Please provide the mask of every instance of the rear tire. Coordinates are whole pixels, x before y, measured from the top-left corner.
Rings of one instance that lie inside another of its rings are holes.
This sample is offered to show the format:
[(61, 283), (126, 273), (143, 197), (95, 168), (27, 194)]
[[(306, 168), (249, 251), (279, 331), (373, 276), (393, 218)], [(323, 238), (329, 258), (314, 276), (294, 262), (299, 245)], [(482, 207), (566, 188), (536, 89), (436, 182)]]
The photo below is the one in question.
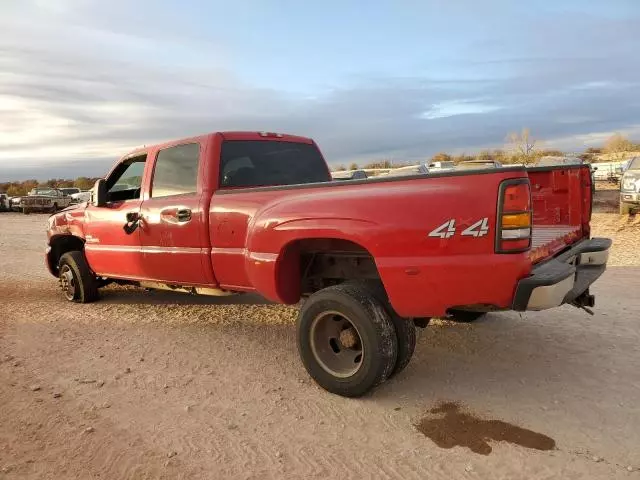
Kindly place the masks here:
[(95, 276), (87, 264), (83, 251), (72, 251), (66, 253), (60, 258), (59, 265), (59, 276), (60, 284), (63, 294), (68, 301), (78, 303), (89, 303), (98, 300), (98, 283)]
[(629, 215), (631, 212), (631, 205), (621, 202), (619, 207), (619, 211), (620, 215)]
[(469, 323), (473, 322), (486, 315), (486, 312), (478, 312), (458, 310), (451, 310), (449, 313), (449, 319), (456, 322), (465, 323)]
[(359, 397), (386, 380), (395, 368), (398, 352), (398, 345), (393, 322), (387, 310), (369, 289), (359, 284), (347, 283), (326, 288), (311, 295), (301, 308), (297, 323), (297, 339), (299, 354), (308, 373), (321, 387), (332, 393), (347, 397)]
[(370, 281), (366, 283), (378, 300), (385, 306), (394, 326), (398, 345), (398, 351), (397, 360), (393, 370), (389, 377), (390, 378), (401, 372), (409, 363), (414, 353), (416, 344), (416, 326), (413, 319), (400, 317), (394, 310), (389, 301), (383, 284), (379, 281)]

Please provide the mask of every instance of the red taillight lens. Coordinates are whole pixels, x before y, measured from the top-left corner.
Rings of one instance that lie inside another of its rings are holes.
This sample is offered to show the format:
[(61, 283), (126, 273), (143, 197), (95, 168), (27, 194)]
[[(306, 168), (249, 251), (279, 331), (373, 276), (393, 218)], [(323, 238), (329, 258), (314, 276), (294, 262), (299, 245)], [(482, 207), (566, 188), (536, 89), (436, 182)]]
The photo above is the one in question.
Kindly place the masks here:
[(531, 236), (532, 218), (530, 185), (528, 181), (518, 180), (507, 180), (501, 186), (500, 191), (496, 235), (496, 253), (505, 253), (521, 252), (529, 249), (531, 245)]
[(509, 185), (504, 189), (503, 198), (503, 202), (502, 204), (504, 213), (511, 212), (529, 212), (531, 207), (530, 192), (530, 188), (529, 183), (520, 183), (518, 184)]

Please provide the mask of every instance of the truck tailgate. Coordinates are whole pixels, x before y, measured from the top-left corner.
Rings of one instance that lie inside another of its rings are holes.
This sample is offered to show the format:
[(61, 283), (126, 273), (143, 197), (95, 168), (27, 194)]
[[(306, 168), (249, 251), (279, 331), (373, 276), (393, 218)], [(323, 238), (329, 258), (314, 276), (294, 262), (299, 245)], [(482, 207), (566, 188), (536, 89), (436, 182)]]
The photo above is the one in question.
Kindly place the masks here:
[(574, 166), (550, 167), (536, 167), (528, 169), (528, 175), (531, 183), (533, 214), (532, 245), (530, 253), (531, 261), (535, 263), (555, 255), (582, 238), (588, 238), (590, 234), (589, 227), (592, 204), (592, 185), (590, 169), (588, 165), (578, 165)]

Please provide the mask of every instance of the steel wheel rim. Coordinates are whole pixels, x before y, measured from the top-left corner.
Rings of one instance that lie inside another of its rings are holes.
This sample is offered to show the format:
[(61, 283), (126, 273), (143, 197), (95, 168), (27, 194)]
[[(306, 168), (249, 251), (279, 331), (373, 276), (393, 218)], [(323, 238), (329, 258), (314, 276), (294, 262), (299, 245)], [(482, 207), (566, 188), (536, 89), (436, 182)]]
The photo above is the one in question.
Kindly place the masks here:
[(60, 275), (60, 286), (66, 299), (69, 300), (74, 300), (76, 292), (76, 284), (74, 276), (72, 271), (69, 265), (65, 265), (61, 268)]
[(310, 344), (312, 353), (315, 359), (322, 368), (334, 377), (343, 378), (351, 377), (359, 371), (363, 363), (364, 355), (364, 349), (361, 337), (355, 325), (344, 315), (335, 311), (328, 311), (320, 314), (313, 320), (310, 331)]

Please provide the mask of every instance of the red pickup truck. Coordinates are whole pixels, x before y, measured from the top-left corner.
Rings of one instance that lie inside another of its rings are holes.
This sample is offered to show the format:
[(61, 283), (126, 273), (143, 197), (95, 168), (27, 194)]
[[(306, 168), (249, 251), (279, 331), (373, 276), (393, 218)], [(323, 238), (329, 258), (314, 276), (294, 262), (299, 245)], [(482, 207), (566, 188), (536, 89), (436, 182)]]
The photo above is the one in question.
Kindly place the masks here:
[(595, 303), (588, 287), (605, 271), (611, 240), (589, 237), (593, 189), (588, 165), (537, 168), (511, 167), (334, 181), (319, 150), (311, 139), (274, 133), (220, 132), (143, 148), (124, 156), (105, 178), (95, 184), (92, 200), (69, 208), (49, 218), (46, 262), (51, 273), (58, 277), (66, 300), (84, 303), (97, 300), (99, 287), (113, 281), (210, 296), (253, 291), (275, 302), (295, 304), (303, 300), (297, 324), (298, 347), (305, 369), (326, 390), (345, 396), (359, 396), (406, 367), (415, 347), (415, 325), (424, 326), (430, 317), (447, 315), (455, 320), (472, 321), (489, 311), (549, 309), (567, 303), (587, 310)]

